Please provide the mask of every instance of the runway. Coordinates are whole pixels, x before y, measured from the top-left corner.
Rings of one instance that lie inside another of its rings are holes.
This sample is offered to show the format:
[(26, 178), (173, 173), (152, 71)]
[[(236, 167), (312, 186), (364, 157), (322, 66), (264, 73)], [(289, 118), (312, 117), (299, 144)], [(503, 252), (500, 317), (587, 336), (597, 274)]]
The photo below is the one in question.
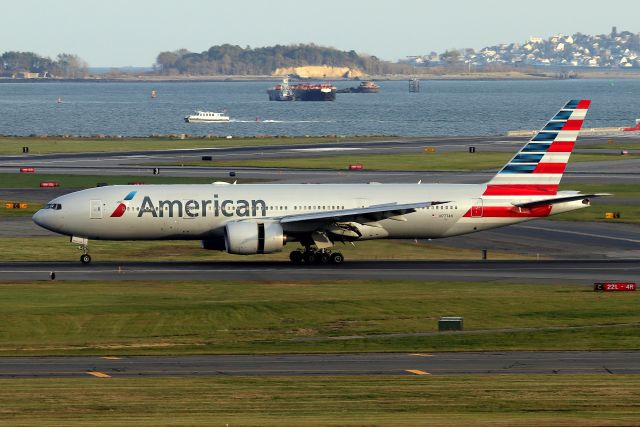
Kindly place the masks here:
[(640, 264), (635, 259), (625, 260), (606, 260), (476, 261), (348, 261), (339, 266), (293, 265), (287, 261), (261, 262), (248, 261), (228, 262), (108, 262), (93, 261), (91, 265), (83, 265), (78, 262), (0, 262), (0, 281), (7, 283), (17, 283), (25, 281), (48, 280), (50, 272), (56, 272), (56, 280), (98, 281), (131, 281), (138, 280), (150, 282), (175, 281), (185, 280), (275, 282), (285, 281), (326, 280), (418, 280), (422, 281), (441, 280), (478, 282), (560, 284), (576, 284), (591, 288), (596, 281), (638, 281), (640, 277)]
[(640, 374), (640, 351), (556, 351), (550, 352), (525, 351), (521, 352), (462, 352), (440, 353), (387, 353), (243, 356), (166, 356), (104, 357), (3, 357), (0, 361), (0, 379), (19, 378), (111, 378), (185, 376), (195, 377), (224, 375), (229, 376), (310, 376), (369, 375), (487, 375), (510, 374), (602, 374), (607, 375)]

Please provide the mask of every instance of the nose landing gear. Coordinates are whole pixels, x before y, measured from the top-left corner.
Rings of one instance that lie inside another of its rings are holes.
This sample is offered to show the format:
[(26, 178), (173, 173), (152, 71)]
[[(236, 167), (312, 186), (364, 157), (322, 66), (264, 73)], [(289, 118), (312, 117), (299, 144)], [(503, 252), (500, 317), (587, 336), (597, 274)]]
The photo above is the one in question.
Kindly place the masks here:
[(84, 238), (80, 238), (72, 237), (71, 241), (74, 243), (78, 243), (79, 244), (78, 249), (82, 250), (82, 254), (80, 257), (80, 262), (85, 265), (89, 264), (91, 261), (91, 257), (89, 254), (88, 243), (88, 239)]

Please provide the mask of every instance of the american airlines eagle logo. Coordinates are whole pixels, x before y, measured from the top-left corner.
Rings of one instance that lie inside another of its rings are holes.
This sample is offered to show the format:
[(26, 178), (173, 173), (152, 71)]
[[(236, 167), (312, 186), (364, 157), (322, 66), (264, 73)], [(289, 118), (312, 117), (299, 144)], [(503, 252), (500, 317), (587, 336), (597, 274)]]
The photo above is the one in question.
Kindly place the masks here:
[(123, 215), (126, 211), (130, 201), (133, 199), (137, 192), (138, 191), (130, 191), (132, 192), (128, 193), (122, 202), (120, 202), (111, 215), (111, 217), (115, 217), (118, 218), (123, 216)]

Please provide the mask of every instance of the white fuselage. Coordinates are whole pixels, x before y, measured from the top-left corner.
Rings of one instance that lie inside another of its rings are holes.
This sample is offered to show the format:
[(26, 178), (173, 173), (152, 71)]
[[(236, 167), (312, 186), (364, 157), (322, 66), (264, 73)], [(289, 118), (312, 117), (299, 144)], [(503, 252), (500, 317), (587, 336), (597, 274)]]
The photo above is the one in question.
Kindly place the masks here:
[[(359, 240), (386, 238), (440, 238), (485, 230), (584, 207), (584, 203), (572, 202), (557, 204), (542, 212), (531, 212), (512, 207), (513, 198), (497, 197), (491, 198), (481, 197), (487, 185), (441, 184), (205, 184), (201, 185), (154, 185), (98, 187), (76, 192), (53, 199), (49, 204), (58, 205), (60, 209), (42, 209), (34, 215), (34, 221), (44, 227), (61, 234), (92, 239), (120, 240), (205, 239), (221, 237), (226, 223), (247, 220), (279, 220), (287, 216), (362, 208), (391, 203), (410, 203), (418, 200), (447, 202), (433, 206), (424, 207), (403, 215), (376, 219), (362, 217)], [(313, 224), (283, 224), (285, 233), (295, 236), (299, 232), (313, 230)], [(524, 199), (518, 197), (517, 202), (536, 200), (536, 195)]]

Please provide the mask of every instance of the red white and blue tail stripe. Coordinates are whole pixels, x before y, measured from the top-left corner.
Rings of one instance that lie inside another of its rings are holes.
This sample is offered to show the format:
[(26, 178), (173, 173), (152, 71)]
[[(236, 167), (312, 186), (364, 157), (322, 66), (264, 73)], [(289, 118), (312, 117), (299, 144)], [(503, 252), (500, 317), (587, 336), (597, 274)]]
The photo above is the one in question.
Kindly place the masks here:
[(558, 187), (590, 104), (590, 100), (571, 100), (503, 167), (493, 179), (488, 182), (483, 196), (547, 196), (557, 194)]

